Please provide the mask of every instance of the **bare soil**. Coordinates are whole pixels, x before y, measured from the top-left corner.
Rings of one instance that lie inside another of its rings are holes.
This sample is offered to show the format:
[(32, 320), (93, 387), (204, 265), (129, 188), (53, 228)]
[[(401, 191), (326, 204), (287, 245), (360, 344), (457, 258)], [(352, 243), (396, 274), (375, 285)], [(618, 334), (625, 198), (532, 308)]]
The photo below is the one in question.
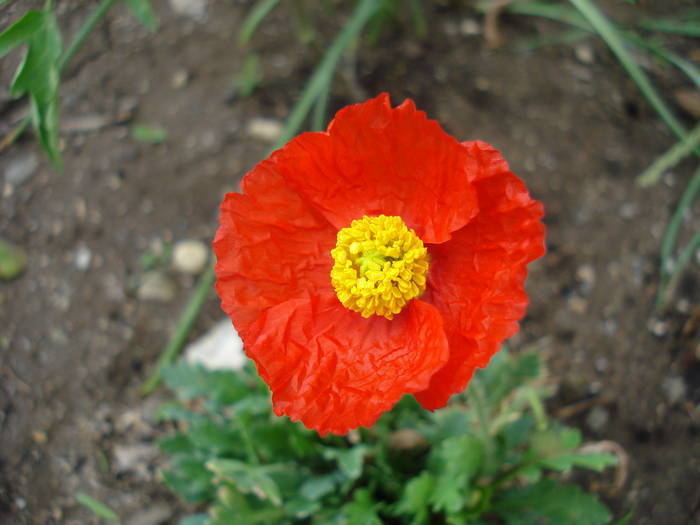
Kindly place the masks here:
[[(175, 523), (183, 509), (156, 480), (160, 459), (148, 450), (157, 433), (147, 418), (164, 393), (143, 400), (138, 392), (192, 291), (194, 278), (164, 269), (175, 285), (175, 299), (163, 302), (141, 300), (136, 290), (143, 275), (142, 256), (167, 243), (189, 238), (209, 242), (215, 229), (217, 208), (224, 191), (236, 189), (240, 177), (268, 152), (270, 144), (247, 131), (252, 118), (285, 119), (323, 48), (300, 44), (286, 7), (279, 8), (263, 25), (249, 47), (259, 53), (264, 79), (252, 97), (241, 98), (232, 84), (246, 53), (234, 40), (250, 1), (208, 2), (206, 22), (178, 13), (164, 0), (155, 3), (162, 26), (151, 35), (118, 4), (69, 67), (62, 91), (62, 118), (79, 127), (84, 116), (97, 115), (113, 121), (126, 111), (131, 120), (93, 130), (63, 131), (64, 174), (54, 173), (30, 135), (3, 152), (0, 158), (0, 236), (26, 249), (30, 264), (20, 278), (0, 284), (0, 524), (97, 523), (96, 519), (74, 501), (76, 491), (86, 492), (114, 508), (126, 524)], [(532, 304), (513, 348), (536, 344), (545, 351), (559, 390), (551, 409), (583, 429), (590, 441), (609, 440), (620, 444), (630, 459), (623, 486), (614, 488), (611, 473), (595, 477), (593, 484), (619, 516), (634, 508), (633, 523), (652, 525), (700, 523), (700, 350), (699, 263), (695, 258), (664, 313), (653, 311), (662, 234), (692, 173), (692, 162), (682, 163), (651, 189), (638, 188), (634, 178), (675, 141), (604, 44), (597, 38), (522, 52), (511, 49), (519, 39), (560, 30), (554, 23), (522, 17), (500, 17), (503, 46), (493, 50), (484, 43), (482, 18), (470, 8), (441, 3), (429, 16), (429, 36), (420, 41), (403, 25), (390, 25), (373, 46), (366, 43), (344, 60), (331, 97), (331, 111), (386, 90), (396, 104), (409, 96), (459, 140), (481, 139), (497, 146), (547, 210), (548, 255), (533, 265), (528, 285)], [(621, 20), (672, 14), (688, 2), (600, 2)], [(641, 56), (648, 73), (667, 99), (691, 83), (674, 70)], [(95, 2), (58, 2), (59, 22), (66, 35), (74, 33)], [(134, 122), (160, 125), (168, 131), (166, 142), (155, 145), (133, 140), (128, 131)], [(196, 337), (222, 316), (213, 292), (192, 336)], [(0, 28), (5, 28), (35, 2), (18, 0), (0, 10)], [(7, 181), (9, 167), (36, 158), (40, 163), (21, 184)], [(0, 65), (0, 85), (7, 87), (21, 55), (13, 52)], [(671, 45), (684, 56), (700, 57), (697, 41), (670, 39)], [(4, 102), (0, 108), (4, 128), (21, 105)], [(331, 37), (343, 21), (342, 13), (319, 27)], [(683, 240), (700, 225), (698, 209), (685, 222)], [(692, 118), (674, 107), (690, 127)]]

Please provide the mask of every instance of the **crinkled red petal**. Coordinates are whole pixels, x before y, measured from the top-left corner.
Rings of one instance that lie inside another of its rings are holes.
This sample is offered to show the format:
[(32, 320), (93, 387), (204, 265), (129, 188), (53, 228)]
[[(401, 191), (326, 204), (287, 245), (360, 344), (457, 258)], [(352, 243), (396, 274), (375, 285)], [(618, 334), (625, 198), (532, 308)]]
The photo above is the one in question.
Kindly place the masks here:
[(265, 309), (301, 295), (308, 290), (332, 289), (329, 276), (333, 261), (329, 251), (335, 246), (337, 232), (326, 220), (289, 187), (276, 170), (275, 154), (269, 159), (260, 163), (242, 180), (242, 194), (228, 193), (221, 206), (219, 227), (213, 245), (216, 256), (217, 289), (224, 310), (232, 319), (237, 330), (242, 336)]
[(290, 141), (276, 156), (279, 171), (293, 188), (316, 207), (338, 229), (346, 227), (354, 220), (366, 215), (397, 215), (427, 243), (441, 243), (450, 239), (450, 233), (463, 227), (478, 211), (475, 192), (470, 182), (477, 171), (475, 161), (458, 142), (443, 131), (437, 122), (427, 119), (425, 113), (416, 109), (412, 101), (408, 100), (396, 108), (391, 107), (388, 95), (383, 94), (364, 103), (347, 107), (339, 112), (329, 126), (327, 133), (305, 133)]
[(286, 415), (323, 435), (329, 433), (342, 434), (359, 426), (371, 426), (384, 411), (390, 410), (403, 394), (425, 390), (434, 372), (447, 362), (449, 352), (441, 316), (434, 307), (419, 300), (413, 301), (391, 321), (377, 315), (366, 319), (342, 306), (334, 294), (324, 293), (290, 300), (266, 310), (250, 328), (244, 338), (246, 353), (256, 361), (260, 375), (271, 388), (274, 410), (277, 415)]
[(531, 198), (523, 182), (514, 175), (498, 151), (483, 142), (464, 143), (465, 149), (479, 162), (475, 182), (480, 213), (466, 226), (453, 234), (452, 239), (446, 243), (429, 247), (431, 258), (427, 292), (422, 298), (436, 307), (443, 316), (450, 347), (450, 358), (446, 365), (433, 376), (429, 388), (416, 394), (418, 401), (426, 408), (431, 410), (445, 406), (451, 395), (464, 390), (476, 367), (485, 366), (504, 340), (517, 332), (518, 322), (524, 315), (527, 304), (524, 282), (527, 274), (526, 264), (544, 254), (544, 227), (540, 220), (543, 215), (542, 204)]

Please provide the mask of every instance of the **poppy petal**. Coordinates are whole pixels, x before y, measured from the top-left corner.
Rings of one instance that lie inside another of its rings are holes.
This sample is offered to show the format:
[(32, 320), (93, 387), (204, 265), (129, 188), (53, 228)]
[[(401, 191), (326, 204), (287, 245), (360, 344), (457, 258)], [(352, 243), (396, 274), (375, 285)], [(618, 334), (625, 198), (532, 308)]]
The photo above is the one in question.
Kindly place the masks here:
[(479, 202), (479, 214), (466, 226), (454, 234), (449, 242), (429, 247), (431, 262), (427, 292), (422, 298), (436, 307), (444, 318), (445, 328), (450, 344), (450, 358), (447, 364), (434, 375), (429, 388), (415, 396), (425, 408), (432, 410), (444, 406), (452, 394), (463, 391), (476, 367), (484, 367), (503, 341), (517, 332), (518, 322), (524, 315), (528, 301), (524, 286), (527, 273), (526, 264), (544, 254), (544, 227), (540, 220), (543, 215), (542, 204), (530, 197), (524, 183), (512, 173), (498, 151), (483, 142), (470, 142), (463, 145), (478, 160), (479, 168), (475, 184)]
[(346, 227), (355, 219), (379, 215), (400, 216), (408, 226), (414, 230), (424, 242), (439, 243), (447, 241), (451, 233), (463, 227), (478, 211), (475, 191), (471, 183), (477, 170), (476, 159), (467, 152), (461, 144), (443, 131), (437, 122), (430, 120), (409, 99), (395, 109), (391, 107), (388, 95), (383, 94), (364, 103), (347, 107), (339, 112), (329, 126), (327, 133), (305, 133), (292, 140), (278, 152), (278, 169), (292, 187), (307, 199), (338, 229)]
[(213, 245), (216, 256), (217, 291), (221, 299), (223, 309), (232, 319), (238, 332), (243, 336), (249, 327), (265, 309), (301, 295), (306, 290), (332, 289), (330, 275), (333, 260), (329, 253), (336, 243), (336, 230), (295, 192), (290, 189), (277, 171), (274, 156), (260, 163), (241, 181), (242, 193), (228, 193), (221, 206), (219, 227)]
[(441, 316), (434, 307), (416, 299), (391, 321), (377, 315), (366, 319), (342, 306), (333, 294), (314, 294), (303, 298), (292, 299), (265, 311), (249, 329), (244, 339), (246, 354), (257, 362), (259, 374), (271, 388), (274, 410), (277, 415), (287, 415), (294, 421), (300, 420), (309, 428), (317, 430), (321, 436), (330, 433), (343, 434), (356, 427), (372, 425), (381, 414), (392, 407), (404, 393), (411, 393), (426, 389), (433, 373), (448, 361), (448, 348)]

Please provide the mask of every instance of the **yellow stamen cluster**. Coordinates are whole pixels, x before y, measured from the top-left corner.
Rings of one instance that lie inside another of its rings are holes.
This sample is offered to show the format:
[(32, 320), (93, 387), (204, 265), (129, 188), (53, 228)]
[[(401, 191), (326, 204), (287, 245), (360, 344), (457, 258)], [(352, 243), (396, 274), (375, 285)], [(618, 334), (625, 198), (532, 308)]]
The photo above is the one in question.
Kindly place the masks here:
[(412, 299), (422, 294), (425, 289), (428, 266), (428, 253), (421, 240), (414, 231), (407, 228), (401, 217), (380, 215), (373, 217), (366, 216), (352, 222), (350, 227), (338, 231), (336, 247), (330, 252), (335, 262), (331, 272), (331, 281), (339, 299), (344, 306), (366, 317), (375, 314), (391, 319)]

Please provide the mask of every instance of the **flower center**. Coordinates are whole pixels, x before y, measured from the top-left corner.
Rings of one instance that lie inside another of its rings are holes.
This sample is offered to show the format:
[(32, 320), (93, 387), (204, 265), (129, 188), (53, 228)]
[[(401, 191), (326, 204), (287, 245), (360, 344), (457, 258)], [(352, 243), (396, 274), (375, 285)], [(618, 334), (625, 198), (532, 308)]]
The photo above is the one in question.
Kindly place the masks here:
[(354, 220), (349, 227), (341, 229), (338, 233), (336, 247), (330, 252), (335, 262), (330, 274), (332, 284), (341, 303), (347, 308), (367, 317), (374, 314), (391, 319), (412, 299), (422, 294), (425, 289), (428, 266), (428, 253), (421, 240), (413, 230), (408, 229), (401, 217), (381, 215)]

